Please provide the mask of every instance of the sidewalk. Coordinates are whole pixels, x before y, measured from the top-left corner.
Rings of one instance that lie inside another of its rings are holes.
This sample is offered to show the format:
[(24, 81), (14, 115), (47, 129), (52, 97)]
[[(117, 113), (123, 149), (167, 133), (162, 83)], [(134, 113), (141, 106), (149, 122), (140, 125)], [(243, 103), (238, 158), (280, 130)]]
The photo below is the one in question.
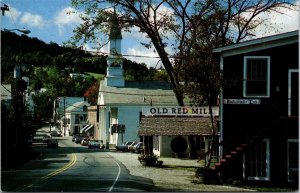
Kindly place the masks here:
[(196, 160), (189, 160), (174, 158), (159, 158), (159, 160), (162, 160), (165, 167), (160, 168), (156, 167), (146, 167), (141, 165), (137, 159), (139, 154), (137, 154), (126, 152), (115, 152), (111, 151), (107, 153), (115, 158), (119, 161), (123, 163), (129, 171), (131, 175), (144, 177), (147, 178), (152, 179), (155, 186), (151, 191), (154, 192), (174, 192), (172, 191), (181, 192), (191, 192), (214, 191), (212, 192), (221, 191), (239, 191), (237, 192), (246, 191), (254, 191), (252, 190), (239, 188), (237, 187), (219, 185), (215, 185), (197, 184), (192, 182), (195, 178), (195, 174), (194, 172), (196, 167), (200, 167)]

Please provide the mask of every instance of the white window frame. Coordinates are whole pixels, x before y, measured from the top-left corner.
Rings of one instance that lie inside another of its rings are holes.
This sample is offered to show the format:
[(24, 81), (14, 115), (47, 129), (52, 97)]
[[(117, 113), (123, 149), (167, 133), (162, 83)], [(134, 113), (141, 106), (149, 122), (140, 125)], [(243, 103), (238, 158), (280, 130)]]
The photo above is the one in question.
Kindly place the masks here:
[[(260, 177), (248, 176), (248, 173), (247, 176), (247, 180), (258, 181), (270, 181), (270, 139), (265, 139), (261, 142), (266, 142), (266, 177)], [(243, 179), (246, 179), (246, 157), (244, 153), (243, 158)]]
[(288, 116), (291, 116), (291, 90), (292, 92), (291, 88), (292, 90), (291, 85), (292, 87), (291, 83), (292, 73), (299, 73), (299, 70), (297, 69), (289, 69), (288, 72)]
[[(243, 97), (261, 98), (269, 98), (270, 96), (270, 56), (244, 56), (244, 62), (243, 79)], [(247, 95), (247, 60), (249, 59), (267, 59), (267, 86), (266, 95)]]
[[(289, 144), (292, 143), (299, 143), (298, 140), (299, 139), (288, 139), (287, 142), (287, 170), (288, 182), (293, 182), (293, 180), (290, 180), (290, 173), (289, 172), (291, 168), (290, 169), (289, 162)], [(298, 169), (299, 171), (299, 168), (292, 168), (294, 169)]]

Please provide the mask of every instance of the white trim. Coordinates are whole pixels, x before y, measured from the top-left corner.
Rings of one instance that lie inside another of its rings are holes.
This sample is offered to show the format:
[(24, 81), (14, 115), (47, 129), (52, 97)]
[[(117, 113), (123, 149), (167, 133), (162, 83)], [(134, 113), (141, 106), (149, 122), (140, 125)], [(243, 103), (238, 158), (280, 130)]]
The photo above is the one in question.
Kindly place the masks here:
[[(244, 60), (243, 65), (244, 69), (243, 70), (243, 97), (260, 98), (269, 98), (270, 96), (270, 56), (244, 56)], [(250, 59), (267, 59), (267, 86), (266, 95), (261, 96), (257, 95), (258, 96), (252, 95), (247, 95), (247, 90), (246, 92), (247, 84), (247, 60)]]
[[(261, 142), (266, 142), (266, 177), (257, 177), (249, 176), (248, 175), (247, 180), (264, 181), (269, 181), (270, 179), (270, 139), (265, 139)], [(245, 180), (246, 176), (246, 164), (245, 153), (243, 156), (243, 177)]]
[(212, 51), (215, 53), (221, 53), (225, 57), (241, 54), (267, 49), (275, 47), (287, 45), (298, 42), (298, 36), (299, 30), (275, 35), (256, 39), (243, 42), (223, 47), (217, 48)]
[[(219, 110), (219, 121), (220, 133), (220, 137), (219, 141), (222, 142), (224, 140), (223, 127), (223, 89), (221, 86), (220, 90), (220, 94), (219, 103), (220, 103)], [(221, 78), (223, 78), (224, 59), (222, 55), (220, 58), (220, 62)], [(222, 156), (223, 158), (223, 146), (221, 145), (219, 149), (219, 161), (220, 163)]]
[[(290, 169), (289, 164), (289, 143), (299, 143), (298, 140), (299, 139), (287, 139), (287, 178), (288, 182), (293, 182), (293, 181), (289, 179), (290, 174), (289, 173)], [(298, 170), (299, 172), (299, 167)]]
[(291, 87), (291, 81), (292, 73), (299, 73), (299, 70), (297, 69), (289, 69), (288, 72), (288, 116), (291, 116), (291, 90), (292, 92)]

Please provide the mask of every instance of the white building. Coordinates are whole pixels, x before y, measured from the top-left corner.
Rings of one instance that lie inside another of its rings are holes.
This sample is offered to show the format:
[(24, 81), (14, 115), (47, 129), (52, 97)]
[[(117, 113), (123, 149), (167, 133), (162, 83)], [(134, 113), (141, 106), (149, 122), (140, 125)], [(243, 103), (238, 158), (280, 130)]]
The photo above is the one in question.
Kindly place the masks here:
[[(161, 156), (175, 156), (174, 149), (171, 148), (172, 144), (176, 146), (183, 144), (187, 145), (188, 136), (192, 135), (198, 145), (199, 153), (203, 153), (208, 146), (208, 139), (211, 132), (211, 126), (209, 117), (205, 116), (196, 116), (186, 117), (186, 115), (179, 115), (165, 116), (158, 115), (148, 116), (143, 112), (150, 107), (154, 106), (162, 109), (166, 107), (177, 107), (178, 105), (175, 95), (169, 82), (155, 81), (125, 81), (123, 73), (123, 69), (121, 53), (121, 39), (122, 41), (121, 31), (115, 19), (109, 37), (110, 38), (107, 74), (104, 80), (100, 81), (98, 100), (99, 112), (99, 125), (98, 138), (103, 141), (107, 148), (112, 148), (126, 141), (144, 141), (145, 137), (147, 141), (151, 140), (150, 148), (153, 148), (155, 153)], [(155, 128), (150, 126), (152, 125), (158, 126)], [(188, 151), (184, 149), (185, 155)], [(187, 105), (189, 101), (185, 101)]]
[[(65, 110), (65, 114), (66, 122), (63, 132), (65, 132), (66, 137), (67, 136), (75, 134), (78, 134), (83, 132), (83, 130), (87, 124), (88, 107), (89, 105), (87, 102), (83, 101), (79, 102), (77, 102), (71, 105), (67, 108)], [(88, 128), (91, 129), (91, 128), (92, 127)]]
[[(84, 97), (58, 97), (54, 100), (53, 105), (53, 119), (55, 123), (57, 117), (58, 121), (58, 126), (63, 134), (66, 136), (72, 135), (80, 132), (80, 129), (86, 125), (87, 119), (87, 111), (83, 113), (83, 106), (89, 106), (89, 104), (85, 101)], [(80, 121), (82, 122), (78, 123), (78, 120), (80, 120), (81, 115), (83, 116), (85, 121)]]
[[(109, 55), (107, 61), (108, 65), (106, 78), (100, 82), (98, 101), (99, 109), (99, 139), (104, 141), (103, 142), (108, 146), (113, 148), (124, 141), (139, 141), (139, 137), (137, 132), (141, 118), (143, 106), (150, 106), (151, 104), (160, 105), (176, 105), (177, 102), (173, 92), (168, 82), (153, 82), (125, 81), (123, 74), (123, 66), (121, 54), (121, 41), (122, 39), (121, 30), (116, 19), (113, 19), (112, 26), (109, 37), (110, 41), (109, 48)], [(124, 133), (120, 132), (118, 133), (112, 130), (114, 124), (124, 125), (125, 129)]]

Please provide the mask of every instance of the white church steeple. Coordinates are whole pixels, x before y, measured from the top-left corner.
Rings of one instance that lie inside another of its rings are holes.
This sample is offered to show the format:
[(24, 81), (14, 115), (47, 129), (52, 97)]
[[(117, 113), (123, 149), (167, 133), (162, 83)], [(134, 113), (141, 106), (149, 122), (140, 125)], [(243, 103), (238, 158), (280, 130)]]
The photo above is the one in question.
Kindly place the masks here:
[(116, 12), (114, 9), (114, 13), (112, 18), (111, 19), (111, 27), (109, 37), (109, 55), (107, 59), (107, 63), (108, 67), (107, 68), (107, 72), (105, 80), (107, 86), (118, 87), (124, 87), (125, 85), (125, 81), (123, 73), (123, 61), (121, 53), (121, 42), (122, 38), (121, 31), (117, 18)]

